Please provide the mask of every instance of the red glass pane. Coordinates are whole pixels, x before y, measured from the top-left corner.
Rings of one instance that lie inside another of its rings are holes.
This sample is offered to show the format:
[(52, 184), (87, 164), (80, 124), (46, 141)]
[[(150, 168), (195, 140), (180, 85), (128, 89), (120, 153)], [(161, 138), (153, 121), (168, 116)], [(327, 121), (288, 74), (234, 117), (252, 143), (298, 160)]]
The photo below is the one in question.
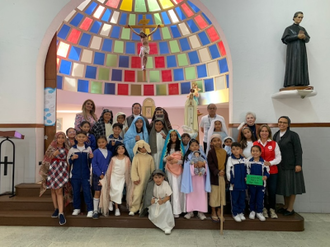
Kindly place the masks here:
[(87, 17), (83, 20), (83, 21), (81, 25), (80, 24), (80, 28), (84, 30), (88, 30), (93, 20), (91, 18)]
[(225, 56), (226, 55), (226, 51), (223, 43), (222, 41), (218, 43), (219, 51), (220, 49), (221, 56)]
[(113, 8), (117, 8), (120, 0), (108, 0), (106, 4), (108, 6)]
[(162, 73), (162, 81), (165, 82), (169, 82), (173, 81), (172, 79), (172, 75), (171, 70), (163, 70)]
[(165, 61), (164, 57), (155, 57), (155, 67), (158, 68), (165, 68)]
[(188, 17), (192, 17), (190, 16), (194, 15), (193, 11), (188, 7), (186, 3), (185, 3), (181, 5), (182, 8)]
[(144, 85), (144, 95), (147, 96), (153, 96), (154, 94), (154, 85)]
[(171, 0), (175, 3), (173, 4), (177, 4), (183, 1), (184, 0)]
[(125, 70), (124, 73), (124, 81), (127, 82), (135, 82), (135, 71), (127, 70)]
[(168, 84), (169, 94), (170, 95), (175, 95), (179, 94), (179, 88), (178, 83), (174, 83), (172, 84)]
[(199, 15), (194, 18), (197, 24), (199, 25), (200, 29), (203, 29), (207, 27), (208, 25), (201, 15)]
[(80, 31), (76, 29), (72, 29), (72, 30), (67, 40), (70, 42), (77, 44), (78, 41), (81, 33)]
[(132, 57), (131, 60), (131, 68), (134, 68), (141, 69), (141, 58), (139, 57)]
[(219, 39), (219, 37), (217, 33), (217, 32), (213, 26), (212, 27), (206, 30), (211, 41), (212, 42), (213, 42)]
[(118, 95), (128, 95), (129, 87), (128, 89), (128, 84), (118, 84)]

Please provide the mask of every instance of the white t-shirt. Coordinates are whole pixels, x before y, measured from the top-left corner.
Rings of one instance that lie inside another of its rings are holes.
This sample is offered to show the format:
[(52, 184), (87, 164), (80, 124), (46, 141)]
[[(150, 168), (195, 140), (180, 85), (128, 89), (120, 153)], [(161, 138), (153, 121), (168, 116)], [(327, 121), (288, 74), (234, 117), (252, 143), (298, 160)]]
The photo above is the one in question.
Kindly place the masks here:
[[(221, 116), (216, 114), (214, 118), (212, 118), (208, 115), (206, 115), (201, 118), (200, 125), (201, 128), (204, 128), (204, 135), (203, 142), (207, 142), (208, 135), (208, 131), (210, 127), (212, 120), (218, 119), (223, 121), (225, 124), (225, 119)], [(228, 133), (226, 125), (222, 126), (223, 130), (227, 133)]]

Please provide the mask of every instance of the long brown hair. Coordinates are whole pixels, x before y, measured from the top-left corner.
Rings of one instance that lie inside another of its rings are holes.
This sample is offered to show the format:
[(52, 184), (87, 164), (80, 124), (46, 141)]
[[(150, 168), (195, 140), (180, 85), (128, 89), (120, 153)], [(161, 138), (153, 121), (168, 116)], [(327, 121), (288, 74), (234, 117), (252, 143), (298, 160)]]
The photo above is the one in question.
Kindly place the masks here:
[(82, 114), (85, 120), (89, 119), (88, 118), (88, 113), (86, 112), (85, 105), (86, 105), (88, 101), (92, 102), (93, 106), (92, 111), (91, 109), (90, 114), (95, 121), (97, 121), (97, 117), (95, 113), (95, 104), (93, 100), (89, 99), (85, 100), (82, 106)]

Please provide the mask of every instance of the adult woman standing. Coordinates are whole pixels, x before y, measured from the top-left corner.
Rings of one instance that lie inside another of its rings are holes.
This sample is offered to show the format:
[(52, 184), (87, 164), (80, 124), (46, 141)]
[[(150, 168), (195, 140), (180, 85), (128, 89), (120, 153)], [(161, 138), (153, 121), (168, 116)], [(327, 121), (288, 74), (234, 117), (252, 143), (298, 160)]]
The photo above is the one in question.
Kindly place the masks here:
[[(265, 218), (268, 218), (268, 209), (270, 213), (270, 217), (274, 219), (278, 218), (275, 211), (276, 201), (276, 194), (278, 174), (278, 170), (277, 166), (281, 161), (281, 152), (277, 143), (271, 139), (272, 135), (270, 127), (266, 124), (260, 126), (258, 136), (259, 134), (260, 139), (252, 144), (257, 145), (261, 147), (262, 152), (261, 157), (265, 160), (264, 165), (269, 166), (270, 170), (270, 175), (268, 179), (267, 178), (266, 190), (268, 193), (268, 205), (263, 209), (263, 214)], [(265, 203), (267, 199), (265, 196)]]
[(283, 213), (283, 215), (287, 216), (295, 214), (293, 208), (295, 200), (297, 194), (301, 194), (305, 193), (305, 187), (303, 174), (302, 169), (302, 150), (299, 135), (296, 133), (290, 130), (290, 126), (291, 120), (286, 116), (281, 116), (278, 120), (279, 131), (276, 132), (273, 138), (273, 140), (277, 142), (281, 151), (282, 156), (282, 160), (278, 166), (278, 181), (277, 194), (284, 196), (284, 207), (278, 210), (279, 213)]
[(238, 128), (239, 132), (238, 135), (237, 142), (240, 142), (242, 138), (243, 132), (242, 134), (242, 130), (244, 127), (248, 127), (251, 131), (252, 135), (254, 136), (255, 140), (258, 140), (259, 136), (258, 135), (260, 126), (255, 124), (256, 118), (256, 117), (255, 113), (251, 112), (247, 112), (246, 115), (245, 120), (246, 122), (241, 123), (239, 127)]
[(83, 103), (82, 108), (82, 112), (77, 114), (76, 114), (74, 126), (77, 131), (80, 131), (80, 126), (81, 122), (86, 121), (88, 121), (91, 125), (91, 129), (97, 120), (97, 116), (95, 114), (95, 104), (92, 99), (88, 99)]

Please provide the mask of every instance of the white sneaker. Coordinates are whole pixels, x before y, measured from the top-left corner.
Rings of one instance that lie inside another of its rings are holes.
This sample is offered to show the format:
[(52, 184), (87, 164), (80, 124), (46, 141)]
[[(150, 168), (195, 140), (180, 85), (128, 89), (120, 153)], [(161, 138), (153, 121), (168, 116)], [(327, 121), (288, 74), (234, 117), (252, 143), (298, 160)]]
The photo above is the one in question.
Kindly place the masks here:
[(273, 219), (277, 219), (278, 217), (274, 209), (271, 208), (270, 211), (270, 217)]
[(194, 217), (194, 216), (193, 212), (188, 212), (184, 217), (184, 218), (189, 219), (193, 217)]
[(236, 222), (241, 222), (242, 221), (238, 213), (235, 217), (234, 215), (233, 217)]
[(246, 219), (243, 213), (239, 214), (238, 214), (240, 218), (242, 221), (246, 220)]
[(206, 218), (207, 217), (203, 214), (205, 213), (198, 212), (197, 216), (202, 220), (205, 220)]
[(267, 209), (265, 208), (263, 208), (263, 215), (265, 218), (269, 218)]
[(254, 211), (251, 211), (249, 215), (250, 220), (251, 219), (255, 219), (255, 215), (256, 215)]
[(263, 215), (262, 213), (257, 213), (256, 215), (259, 220), (261, 221), (265, 221), (266, 219)]
[(80, 209), (74, 209), (72, 215), (75, 216), (79, 215), (81, 211)]
[(93, 213), (95, 212), (91, 211), (88, 211), (87, 216), (88, 218), (92, 218), (93, 217)]
[(170, 235), (171, 233), (171, 229), (167, 229), (163, 232), (165, 232), (165, 235)]
[(129, 216), (134, 216), (134, 212), (130, 211), (129, 214)]
[(115, 216), (120, 216), (120, 211), (118, 207), (115, 211)]
[(110, 201), (109, 206), (109, 211), (113, 211), (113, 205), (112, 201)]
[(179, 214), (174, 214), (174, 218), (179, 218)]

